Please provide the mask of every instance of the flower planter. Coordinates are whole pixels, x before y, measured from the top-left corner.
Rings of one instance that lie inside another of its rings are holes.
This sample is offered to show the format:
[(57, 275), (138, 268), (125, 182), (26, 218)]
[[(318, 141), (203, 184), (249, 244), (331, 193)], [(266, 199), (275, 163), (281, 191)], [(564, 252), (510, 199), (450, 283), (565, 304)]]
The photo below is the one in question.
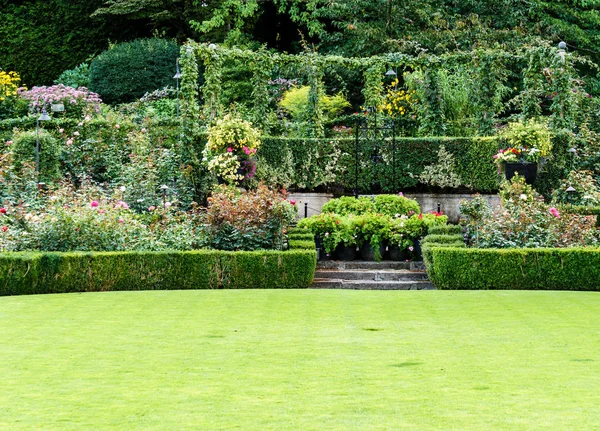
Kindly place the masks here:
[(390, 245), (388, 248), (389, 258), (390, 260), (395, 261), (404, 261), (404, 260), (408, 259), (408, 256), (405, 249), (401, 249), (398, 245)]
[(515, 175), (517, 172), (520, 176), (524, 177), (527, 184), (533, 185), (536, 179), (538, 166), (534, 163), (521, 162), (519, 163), (514, 163), (507, 162), (505, 165), (505, 173), (506, 179), (510, 181)]
[[(370, 242), (365, 242), (360, 248), (361, 258), (366, 261), (373, 261), (377, 260), (375, 254), (375, 250), (372, 246)], [(382, 258), (385, 251), (385, 247), (382, 242), (379, 246), (379, 261)]]
[(356, 259), (356, 246), (347, 246), (340, 245), (336, 248), (335, 255), (337, 260), (346, 261), (352, 261)]

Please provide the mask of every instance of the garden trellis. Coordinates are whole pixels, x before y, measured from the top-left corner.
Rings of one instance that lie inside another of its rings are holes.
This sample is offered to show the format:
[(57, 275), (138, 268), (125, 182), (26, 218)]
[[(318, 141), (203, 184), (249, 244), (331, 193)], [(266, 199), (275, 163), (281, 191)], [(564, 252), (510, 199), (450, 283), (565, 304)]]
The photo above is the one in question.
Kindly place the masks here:
[[(314, 50), (295, 55), (269, 52), (265, 48), (256, 51), (189, 42), (182, 49), (182, 97), (189, 108), (183, 112), (193, 121), (206, 124), (224, 113), (223, 92), (223, 69), (226, 62), (238, 62), (247, 66), (252, 73), (252, 119), (257, 126), (261, 126), (269, 110), (268, 83), (278, 70), (286, 70), (303, 77), (310, 88), (308, 101), (309, 137), (322, 137), (324, 133), (323, 115), (319, 100), (324, 91), (323, 79), (328, 74), (335, 74), (335, 67), (360, 72), (363, 82), (362, 92), (364, 106), (380, 106), (384, 96), (385, 70), (392, 68), (401, 76), (403, 72), (422, 72), (422, 80), (416, 83), (422, 94), (419, 131), (423, 135), (444, 135), (446, 126), (443, 111), (443, 101), (438, 76), (439, 70), (465, 66), (470, 70), (475, 81), (472, 103), (477, 104), (478, 134), (491, 135), (498, 115), (511, 108), (517, 108), (526, 119), (542, 114), (540, 106), (547, 95), (552, 96), (549, 111), (554, 114), (553, 123), (556, 127), (571, 128), (575, 125), (577, 106), (585, 93), (578, 68), (597, 69), (596, 65), (585, 58), (572, 53), (567, 53), (545, 43), (526, 47), (514, 52), (486, 49), (442, 55), (410, 55), (394, 53), (364, 58), (320, 55)], [(204, 68), (204, 81), (198, 95), (196, 83), (199, 65)], [(200, 95), (203, 101), (202, 107), (193, 107)], [(517, 84), (512, 91), (508, 86), (509, 82)]]

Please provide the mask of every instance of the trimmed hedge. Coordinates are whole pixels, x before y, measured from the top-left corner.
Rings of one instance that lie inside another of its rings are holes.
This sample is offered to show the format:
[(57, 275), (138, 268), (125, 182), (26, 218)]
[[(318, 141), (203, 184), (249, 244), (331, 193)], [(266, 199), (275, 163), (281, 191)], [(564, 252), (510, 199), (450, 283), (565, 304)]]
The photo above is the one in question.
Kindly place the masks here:
[(311, 233), (307, 233), (305, 234), (289, 234), (288, 236), (288, 240), (299, 240), (310, 241), (314, 240), (314, 235)]
[(433, 234), (429, 233), (421, 242), (422, 245), (435, 243), (438, 244), (446, 244), (451, 243), (464, 242), (463, 236), (460, 234), (444, 235), (446, 234)]
[(184, 252), (125, 252), (57, 253), (0, 253), (0, 296), (30, 294), (133, 290), (212, 289), (221, 288), (239, 289), (250, 288), (307, 288), (312, 282), (316, 265), (316, 251), (312, 250), (234, 252), (207, 250)]
[(292, 250), (299, 250), (297, 249), (306, 250), (314, 250), (316, 249), (316, 245), (314, 239), (310, 240), (289, 240), (289, 249)]
[(462, 226), (449, 224), (447, 225), (439, 225), (431, 226), (427, 232), (431, 235), (451, 235), (462, 234)]
[(430, 265), (432, 271), (428, 270), (429, 278), (438, 289), (499, 289), (546, 290), (600, 290), (600, 248), (561, 248), (509, 249), (482, 249), (460, 248), (430, 247), (432, 261)]
[[(418, 177), (426, 166), (438, 163), (437, 156), (439, 148), (442, 144), (456, 159), (456, 171), (463, 183), (480, 192), (496, 192), (498, 185), (498, 176), (493, 157), (501, 146), (497, 138), (489, 137), (426, 137), (418, 138), (396, 137), (395, 142), (396, 152), (392, 158), (392, 144), (389, 140), (379, 148), (381, 159), (388, 163), (368, 164), (369, 169), (360, 168), (358, 181), (361, 193), (369, 193), (373, 184), (382, 191), (395, 193), (399, 190), (416, 186), (419, 182)], [(355, 167), (355, 138), (325, 138), (321, 139), (297, 138), (262, 137), (262, 145), (257, 156), (270, 166), (269, 175), (278, 178), (288, 178), (292, 186), (310, 190), (324, 184), (335, 183), (342, 185), (347, 191), (353, 190), (356, 182)], [(359, 163), (364, 164), (364, 160), (370, 160), (371, 156), (364, 154), (359, 157)], [(361, 140), (360, 146), (363, 150), (369, 143)], [(396, 168), (394, 176), (393, 164)], [(332, 174), (335, 180), (331, 180)]]

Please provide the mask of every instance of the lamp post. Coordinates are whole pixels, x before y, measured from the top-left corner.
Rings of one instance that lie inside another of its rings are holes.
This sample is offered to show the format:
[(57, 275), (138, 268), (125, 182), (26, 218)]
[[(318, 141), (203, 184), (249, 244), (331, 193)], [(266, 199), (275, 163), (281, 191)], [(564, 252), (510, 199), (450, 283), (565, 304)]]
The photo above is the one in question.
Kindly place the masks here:
[(180, 92), (179, 81), (181, 77), (179, 62), (179, 57), (176, 61), (176, 74), (172, 78), (176, 80), (177, 98), (177, 108), (176, 113), (177, 117), (179, 117), (180, 111)]
[(566, 50), (567, 46), (565, 42), (564, 41), (560, 41), (558, 45), (558, 50), (559, 50), (558, 54), (563, 64), (565, 63)]
[(163, 204), (163, 208), (165, 207), (166, 203), (166, 192), (169, 187), (166, 185), (164, 184), (160, 186), (161, 192), (162, 190)]
[(36, 182), (39, 189), (39, 179), (40, 163), (39, 158), (40, 154), (39, 131), (39, 121), (48, 121), (52, 118), (47, 113), (45, 108), (43, 108), (41, 115), (37, 118), (36, 123), (36, 146), (35, 150), (36, 154)]
[(566, 189), (566, 191), (568, 194), (568, 198), (571, 208), (573, 205), (573, 197), (576, 190), (574, 187), (570, 186)]

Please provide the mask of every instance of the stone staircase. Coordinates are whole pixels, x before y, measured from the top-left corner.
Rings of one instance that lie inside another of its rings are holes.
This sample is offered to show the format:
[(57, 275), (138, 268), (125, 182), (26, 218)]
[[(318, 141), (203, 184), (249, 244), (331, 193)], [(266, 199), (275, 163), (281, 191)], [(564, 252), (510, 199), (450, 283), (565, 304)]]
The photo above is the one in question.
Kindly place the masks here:
[(435, 288), (428, 279), (422, 262), (406, 262), (384, 261), (380, 262), (364, 261), (318, 261), (314, 280), (311, 288), (328, 289), (382, 290), (430, 290)]

